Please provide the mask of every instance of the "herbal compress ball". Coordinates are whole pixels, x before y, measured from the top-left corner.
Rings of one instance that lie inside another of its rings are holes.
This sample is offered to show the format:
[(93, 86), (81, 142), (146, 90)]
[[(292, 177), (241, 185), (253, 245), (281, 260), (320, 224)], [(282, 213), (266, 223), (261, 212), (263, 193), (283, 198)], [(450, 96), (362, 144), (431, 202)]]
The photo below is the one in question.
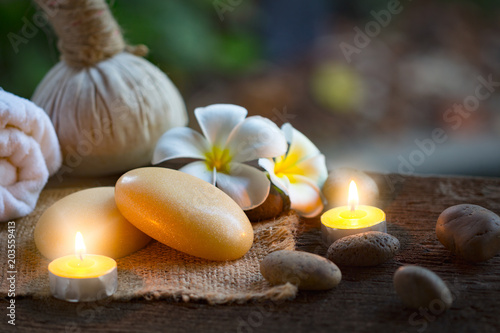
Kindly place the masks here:
[(48, 16), (59, 39), (58, 45), (62, 60), (50, 70), (37, 88), (32, 99), (48, 113), (57, 132), (64, 158), (63, 166), (60, 172), (75, 175), (102, 175), (122, 172), (149, 163), (157, 140), (164, 132), (173, 127), (187, 125), (187, 116), (183, 100), (177, 89), (163, 72), (146, 60), (138, 56), (148, 52), (145, 46), (133, 48), (126, 46), (118, 26), (104, 0), (80, 0), (66, 1), (36, 0)]

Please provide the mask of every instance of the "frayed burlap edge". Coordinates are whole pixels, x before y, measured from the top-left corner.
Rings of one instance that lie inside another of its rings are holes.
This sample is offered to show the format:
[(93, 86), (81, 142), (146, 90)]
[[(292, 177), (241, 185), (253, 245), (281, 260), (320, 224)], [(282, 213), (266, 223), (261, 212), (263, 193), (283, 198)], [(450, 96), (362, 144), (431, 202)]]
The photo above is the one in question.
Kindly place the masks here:
[[(229, 262), (214, 262), (192, 257), (154, 241), (144, 248), (126, 257), (118, 259), (118, 291), (109, 299), (117, 301), (129, 301), (135, 299), (157, 300), (162, 299), (170, 299), (183, 302), (206, 302), (210, 304), (243, 303), (251, 301), (276, 301), (292, 299), (298, 294), (296, 286), (289, 284), (274, 286), (269, 285), (260, 274), (260, 262), (267, 254), (279, 250), (295, 250), (295, 234), (300, 220), (295, 212), (289, 211), (274, 219), (253, 224), (254, 232), (254, 243), (251, 249), (243, 258)], [(22, 297), (42, 298), (50, 297), (47, 267), (49, 261), (41, 256), (34, 245), (33, 230), (41, 214), (53, 203), (63, 197), (82, 188), (54, 189), (42, 191), (38, 204), (34, 212), (26, 217), (16, 220), (16, 239), (18, 252), (17, 279), (17, 296)], [(0, 226), (0, 248), (5, 252), (7, 247), (7, 228), (5, 224)], [(0, 286), (0, 296), (6, 296), (8, 289), (3, 282)], [(0, 267), (3, 277), (8, 271), (6, 263), (2, 262)]]
[(251, 292), (243, 293), (236, 293), (229, 295), (223, 295), (214, 293), (212, 294), (207, 294), (202, 297), (189, 291), (176, 291), (168, 292), (156, 291), (146, 295), (140, 296), (147, 300), (172, 299), (176, 301), (189, 302), (207, 301), (211, 305), (232, 303), (243, 304), (252, 301), (277, 301), (290, 300), (296, 297), (298, 287), (290, 283), (287, 283), (283, 285), (275, 286), (264, 292), (250, 293)]

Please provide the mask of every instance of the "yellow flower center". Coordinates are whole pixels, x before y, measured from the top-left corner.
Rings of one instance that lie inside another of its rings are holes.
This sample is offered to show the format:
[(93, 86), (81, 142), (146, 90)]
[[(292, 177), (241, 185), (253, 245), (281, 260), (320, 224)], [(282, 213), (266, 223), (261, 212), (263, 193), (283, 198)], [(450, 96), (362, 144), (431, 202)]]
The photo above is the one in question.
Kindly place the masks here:
[(275, 159), (275, 163), (274, 170), (275, 174), (277, 177), (281, 177), (287, 174), (287, 170), (289, 167), (288, 163), (286, 163), (286, 156), (281, 156), (276, 158)]
[(230, 168), (229, 164), (232, 160), (232, 156), (228, 149), (221, 149), (217, 146), (213, 146), (211, 151), (210, 151), (205, 154), (207, 168), (210, 170), (216, 169), (217, 172), (228, 173)]

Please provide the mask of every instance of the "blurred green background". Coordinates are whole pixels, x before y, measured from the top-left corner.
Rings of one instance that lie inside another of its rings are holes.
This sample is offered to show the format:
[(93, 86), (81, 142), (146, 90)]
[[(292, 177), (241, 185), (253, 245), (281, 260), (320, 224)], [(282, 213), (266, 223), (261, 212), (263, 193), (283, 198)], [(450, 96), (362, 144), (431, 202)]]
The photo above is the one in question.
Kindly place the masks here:
[[(288, 121), (315, 141), (327, 158), (329, 167), (350, 166), (381, 172), (397, 172), (402, 157), (407, 159), (416, 148), (415, 140), (428, 138), (433, 129), (447, 126), (442, 114), (474, 92), (478, 76), (491, 77), (500, 82), (500, 2), (496, 0), (438, 0), (401, 1), (402, 10), (362, 48), (348, 58), (342, 51), (342, 43), (353, 45), (357, 28), (365, 32), (368, 23), (375, 21), (373, 14), (387, 9), (391, 1), (373, 0), (342, 1), (322, 0), (173, 0), (164, 1), (142, 0), (110, 0), (109, 4), (129, 44), (146, 44), (151, 51), (146, 58), (163, 70), (180, 89), (191, 115), (194, 108), (214, 103), (234, 103), (246, 107), (250, 114), (262, 114), (280, 125)], [(14, 35), (22, 37), (26, 26), (32, 25), (38, 9), (30, 0), (0, 0), (0, 87), (28, 99), (42, 78), (58, 60), (57, 39), (48, 25), (34, 29), (26, 39), (15, 39)], [(415, 169), (415, 173), (462, 174), (484, 176), (500, 176), (500, 96), (498, 88), (457, 131), (449, 132), (450, 140), (436, 148), (436, 152)], [(190, 125), (196, 127), (192, 116)]]
[[(234, 14), (221, 21), (212, 1), (208, 0), (189, 1), (179, 0), (157, 1), (151, 0), (136, 1), (132, 0), (124, 1), (108, 1), (115, 16), (122, 28), (127, 41), (131, 44), (146, 44), (150, 49), (148, 59), (165, 71), (180, 85), (190, 86), (193, 80), (200, 75), (208, 77), (212, 75), (233, 76), (248, 70), (260, 60), (260, 45), (254, 26), (255, 17), (251, 14), (255, 9), (256, 3), (252, 1), (243, 1)], [(30, 97), (36, 86), (51, 67), (58, 61), (59, 55), (56, 45), (57, 39), (49, 25), (39, 28), (34, 24), (34, 16), (38, 9), (35, 3), (29, 0), (0, 0), (0, 66), (1, 76), (0, 84), (4, 89), (25, 97)], [(36, 31), (33, 38), (24, 38), (22, 30), (28, 21)], [(12, 33), (18, 35), (20, 39), (13, 37)]]

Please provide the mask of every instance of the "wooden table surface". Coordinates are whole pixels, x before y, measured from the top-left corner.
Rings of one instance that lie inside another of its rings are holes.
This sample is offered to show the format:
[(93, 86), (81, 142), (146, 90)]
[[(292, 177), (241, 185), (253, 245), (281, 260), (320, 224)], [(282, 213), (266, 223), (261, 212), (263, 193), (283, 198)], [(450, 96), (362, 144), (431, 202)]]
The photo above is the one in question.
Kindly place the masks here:
[[(129, 302), (113, 302), (106, 300), (100, 302), (75, 304), (52, 299), (42, 300), (28, 298), (16, 300), (16, 330), (7, 324), (5, 300), (2, 301), (0, 332), (12, 331), (31, 332), (273, 332), (500, 332), (500, 255), (480, 264), (467, 264), (448, 252), (437, 240), (434, 230), (437, 217), (446, 208), (454, 204), (467, 203), (478, 204), (500, 214), (500, 178), (420, 177), (393, 175), (375, 175), (382, 192), (380, 206), (387, 212), (388, 231), (401, 241), (402, 249), (395, 259), (379, 266), (368, 268), (353, 268), (341, 267), (343, 276), (342, 281), (335, 289), (323, 292), (310, 292), (300, 291), (296, 299), (290, 301), (254, 303), (212, 306), (204, 303), (181, 303), (165, 300), (157, 301), (137, 300)], [(446, 281), (455, 298), (452, 308), (443, 313), (436, 309), (416, 311), (404, 308), (394, 292), (392, 278), (394, 272), (399, 266), (407, 264), (417, 264), (431, 269)], [(298, 238), (298, 249), (323, 254), (327, 251), (319, 243), (319, 220), (304, 221), (305, 230)], [(76, 185), (69, 181), (62, 183), (51, 181), (49, 187)], [(95, 182), (95, 186), (111, 184), (113, 179)]]

